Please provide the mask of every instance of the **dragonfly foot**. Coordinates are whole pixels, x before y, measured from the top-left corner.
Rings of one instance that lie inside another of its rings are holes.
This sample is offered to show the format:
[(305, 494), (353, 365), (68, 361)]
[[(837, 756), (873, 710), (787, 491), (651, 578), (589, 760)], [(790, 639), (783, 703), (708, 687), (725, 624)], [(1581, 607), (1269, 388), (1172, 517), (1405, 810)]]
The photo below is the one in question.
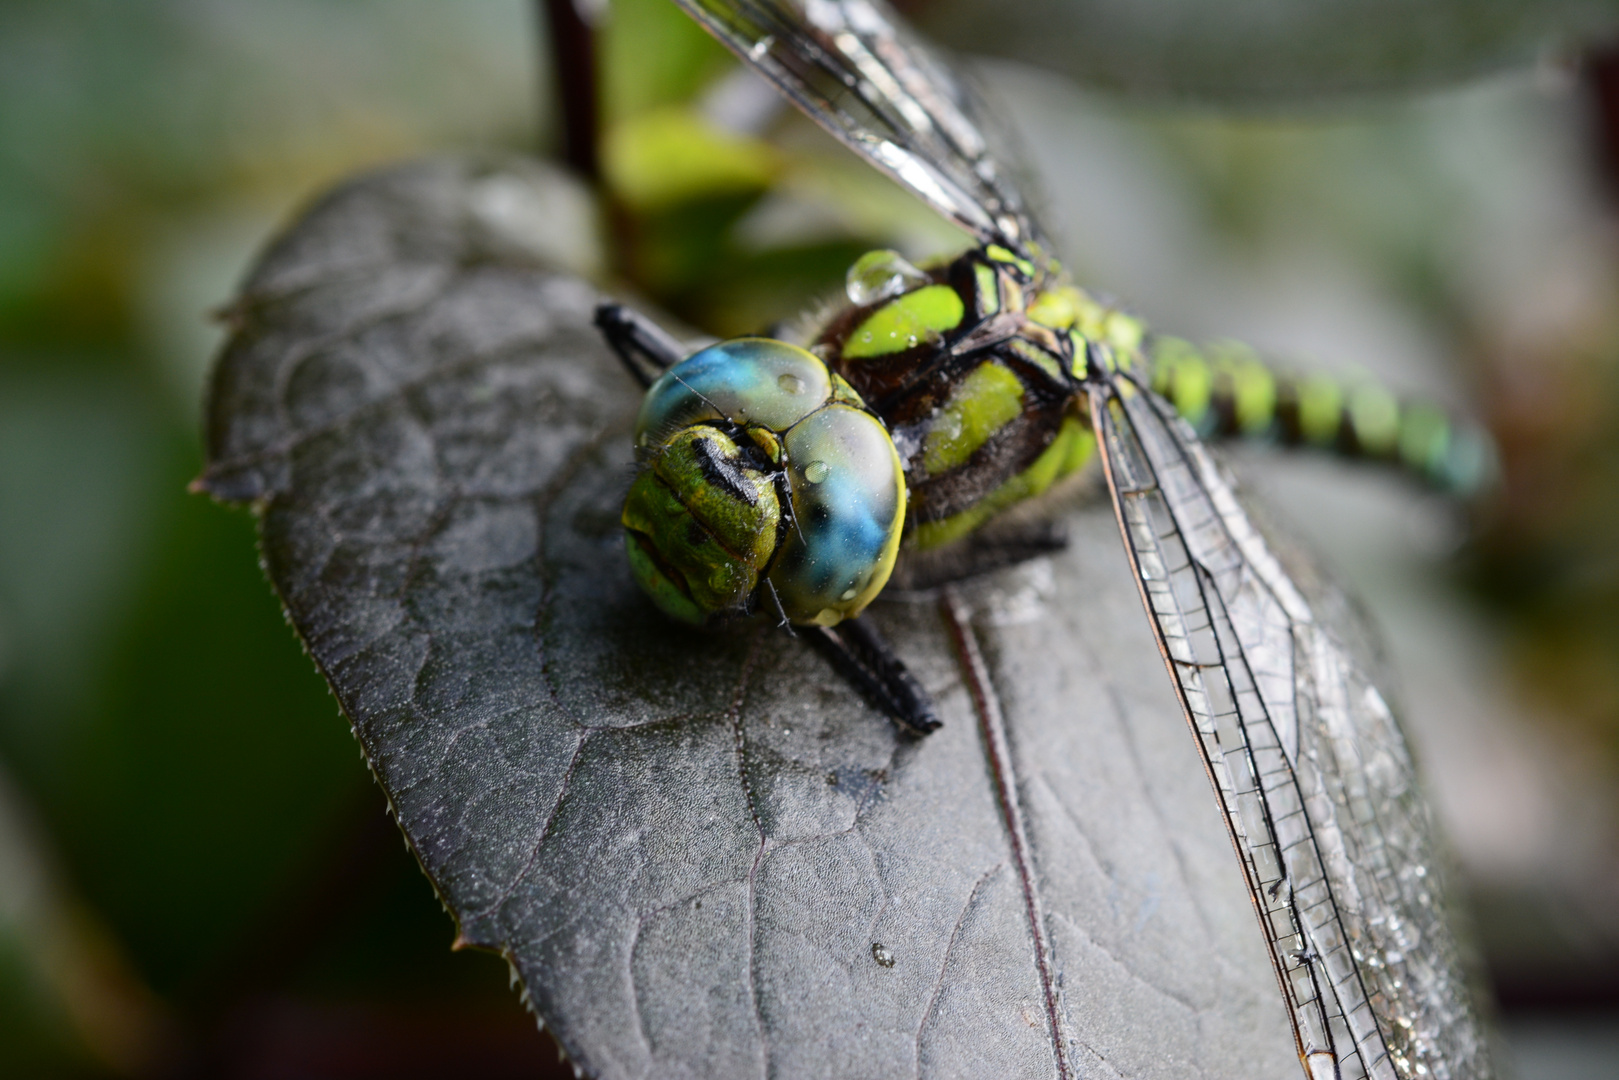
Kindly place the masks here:
[(930, 697), (878, 633), (861, 618), (844, 620), (836, 628), (806, 627), (807, 636), (845, 678), (907, 731), (916, 735), (926, 735), (942, 726)]

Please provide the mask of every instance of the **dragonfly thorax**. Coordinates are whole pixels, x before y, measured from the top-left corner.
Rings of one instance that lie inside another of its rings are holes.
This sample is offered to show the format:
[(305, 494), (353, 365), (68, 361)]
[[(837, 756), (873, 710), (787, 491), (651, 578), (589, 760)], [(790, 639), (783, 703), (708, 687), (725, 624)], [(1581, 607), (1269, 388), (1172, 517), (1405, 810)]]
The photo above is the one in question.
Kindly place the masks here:
[(1139, 324), (1045, 273), (1015, 253), (991, 244), (921, 270), (891, 251), (870, 252), (850, 269), (847, 288), (850, 304), (829, 318), (811, 347), (845, 378), (887, 423), (903, 463), (910, 494), (910, 531), (920, 545), (932, 546), (956, 539), (1011, 504), (1036, 494), (1086, 461), (1093, 447), (1079, 403), (1085, 376), (1096, 354), (1134, 353), (1142, 338)]

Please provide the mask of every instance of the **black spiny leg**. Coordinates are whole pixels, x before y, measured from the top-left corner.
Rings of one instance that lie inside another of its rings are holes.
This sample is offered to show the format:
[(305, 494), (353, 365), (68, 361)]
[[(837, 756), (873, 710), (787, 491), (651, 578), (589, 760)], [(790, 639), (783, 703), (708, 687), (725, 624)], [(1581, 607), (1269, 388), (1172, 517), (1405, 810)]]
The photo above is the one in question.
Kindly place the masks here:
[(803, 627), (806, 636), (846, 679), (907, 730), (916, 735), (926, 735), (941, 726), (930, 697), (872, 626), (858, 618), (843, 621), (836, 628)]
[(680, 343), (647, 317), (619, 303), (604, 302), (597, 305), (594, 321), (611, 347), (624, 363), (632, 375), (644, 388), (649, 387), (662, 371), (683, 359), (686, 354)]
[[(835, 629), (807, 628), (809, 638), (847, 680), (912, 734), (925, 735), (941, 726), (930, 697), (871, 626), (863, 618), (841, 622)], [(999, 523), (935, 552), (910, 552), (890, 579), (889, 588), (924, 591), (1065, 549), (1067, 545), (1066, 529), (1049, 521)]]

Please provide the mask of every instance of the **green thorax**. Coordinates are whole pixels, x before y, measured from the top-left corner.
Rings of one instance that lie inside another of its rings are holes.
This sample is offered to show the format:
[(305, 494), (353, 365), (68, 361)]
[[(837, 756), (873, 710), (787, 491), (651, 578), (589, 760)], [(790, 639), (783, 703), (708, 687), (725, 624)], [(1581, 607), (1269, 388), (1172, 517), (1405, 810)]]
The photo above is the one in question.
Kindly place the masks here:
[(1008, 506), (1040, 493), (1087, 462), (1095, 447), (1080, 398), (1090, 365), (1135, 373), (1167, 398), (1204, 437), (1233, 437), (1330, 449), (1347, 456), (1390, 462), (1429, 485), (1468, 495), (1488, 485), (1494, 467), (1489, 437), (1426, 403), (1403, 400), (1372, 379), (1281, 375), (1246, 347), (1224, 342), (1200, 349), (1181, 339), (1151, 334), (1141, 320), (1068, 283), (1056, 266), (1043, 272), (1011, 252), (991, 246), (919, 270), (891, 251), (871, 252), (850, 268), (849, 305), (829, 318), (812, 347), (860, 393), (890, 429), (904, 468), (910, 497), (907, 530), (912, 541), (927, 548), (962, 537)]
[(1088, 364), (1099, 362), (1127, 367), (1137, 359), (1145, 333), (1142, 324), (1002, 248), (973, 249), (953, 260), (918, 270), (893, 252), (870, 252), (849, 273), (850, 305), (833, 316), (815, 340), (815, 351), (854, 386), (890, 428), (905, 469), (910, 495), (910, 531), (914, 541), (929, 547), (963, 535), (1006, 506), (1038, 493), (1087, 461), (1092, 445), (1078, 401)]

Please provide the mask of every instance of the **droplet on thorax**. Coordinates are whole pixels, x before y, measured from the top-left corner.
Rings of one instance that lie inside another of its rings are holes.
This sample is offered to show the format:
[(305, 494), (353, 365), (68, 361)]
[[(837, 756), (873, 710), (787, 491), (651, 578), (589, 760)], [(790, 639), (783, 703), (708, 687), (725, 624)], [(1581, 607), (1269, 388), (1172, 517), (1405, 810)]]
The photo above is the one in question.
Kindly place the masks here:
[(866, 253), (851, 266), (846, 275), (846, 293), (851, 303), (860, 306), (867, 306), (899, 295), (927, 283), (928, 276), (895, 251), (885, 249)]

